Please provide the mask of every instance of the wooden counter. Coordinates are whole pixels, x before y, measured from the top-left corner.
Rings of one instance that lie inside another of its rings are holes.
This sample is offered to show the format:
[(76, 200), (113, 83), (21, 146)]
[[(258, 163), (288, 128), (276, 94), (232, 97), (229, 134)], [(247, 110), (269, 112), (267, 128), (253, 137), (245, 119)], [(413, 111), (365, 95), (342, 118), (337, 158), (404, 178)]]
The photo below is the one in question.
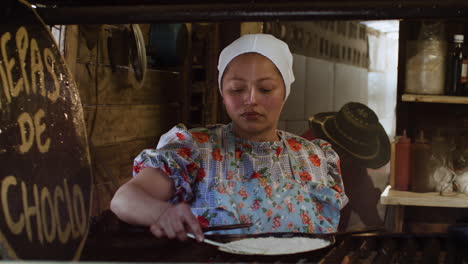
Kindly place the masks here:
[(389, 205), (421, 206), (438, 207), (468, 208), (468, 195), (461, 193), (456, 193), (454, 192), (441, 195), (437, 192), (419, 193), (406, 191), (402, 191), (392, 190), (391, 186), (387, 186), (381, 196), (380, 200), (382, 204)]

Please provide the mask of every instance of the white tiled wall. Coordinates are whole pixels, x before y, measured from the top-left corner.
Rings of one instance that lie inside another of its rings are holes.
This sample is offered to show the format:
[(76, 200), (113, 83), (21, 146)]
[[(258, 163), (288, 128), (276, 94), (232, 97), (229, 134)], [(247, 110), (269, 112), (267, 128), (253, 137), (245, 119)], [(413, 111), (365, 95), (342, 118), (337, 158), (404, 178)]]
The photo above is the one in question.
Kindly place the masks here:
[(334, 111), (338, 111), (343, 105), (349, 102), (359, 102), (367, 105), (368, 101), (368, 73), (367, 69), (357, 67), (345, 64), (335, 64), (334, 67), (335, 76), (334, 91)]
[(385, 129), (390, 138), (393, 138), (394, 134), (395, 126), (396, 86), (396, 69), (395, 71), (383, 72), (369, 72), (368, 84), (369, 98), (368, 102), (368, 106), (375, 111), (378, 117), (380, 122)]
[(368, 93), (367, 90), (367, 69), (345, 64), (340, 64), (320, 59), (294, 54), (294, 70), (296, 81), (292, 86), (290, 95), (284, 106), (282, 114), (280, 118), (280, 125), (284, 125), (285, 129), (290, 132), (300, 135), (308, 129), (308, 118), (320, 112), (337, 111), (346, 103), (352, 101), (357, 101), (367, 104)]
[(293, 133), (297, 135), (301, 135), (306, 131), (308, 130), (308, 121), (304, 120), (299, 120), (301, 121), (286, 121), (286, 131)]
[(286, 131), (286, 121), (282, 120), (279, 120), (277, 129), (281, 130)]
[(395, 117), (397, 70), (398, 40), (387, 38), (384, 34), (379, 37), (369, 38), (370, 60), (370, 70), (352, 65), (337, 63), (325, 60), (293, 54), (293, 68), (296, 79), (292, 86), (290, 95), (284, 106), (279, 126), (283, 129), (300, 135), (308, 129), (307, 119), (320, 112), (337, 111), (347, 102), (360, 102), (367, 105), (376, 112), (382, 125), (391, 139), (394, 135), (395, 125)]
[(284, 106), (280, 119), (283, 120), (303, 120), (305, 100), (304, 96), (306, 88), (306, 57), (302, 55), (293, 54), (293, 69), (295, 77), (295, 80), (291, 87), (291, 91), (289, 96)]
[(305, 120), (317, 113), (322, 112), (333, 111), (334, 85), (334, 63), (329, 61), (308, 57), (306, 67), (307, 78), (306, 79), (305, 102), (305, 113), (304, 120)]
[(369, 37), (369, 48), (371, 52), (369, 77), (368, 82), (368, 89), (369, 93), (368, 106), (374, 110), (378, 116), (380, 122), (385, 129), (390, 138), (393, 139), (395, 135), (395, 117), (396, 97), (397, 77), (398, 56), (394, 55), (398, 53), (398, 39), (389, 34), (383, 34), (378, 37)]

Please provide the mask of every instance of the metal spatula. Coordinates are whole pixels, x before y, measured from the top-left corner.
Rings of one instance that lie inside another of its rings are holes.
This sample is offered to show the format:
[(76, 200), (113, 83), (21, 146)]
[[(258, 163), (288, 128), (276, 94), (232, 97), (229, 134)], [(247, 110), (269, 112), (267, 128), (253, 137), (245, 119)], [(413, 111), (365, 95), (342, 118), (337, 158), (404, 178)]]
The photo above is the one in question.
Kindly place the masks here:
[[(231, 246), (230, 245), (218, 242), (208, 239), (205, 238), (202, 242), (215, 246), (219, 248), (219, 250), (231, 253), (240, 254), (244, 255), (245, 254), (252, 254), (248, 252), (241, 249), (236, 248)], [(187, 233), (187, 236), (193, 239), (196, 239), (195, 235), (191, 233)], [(258, 249), (256, 248), (258, 252), (258, 253), (263, 254), (264, 249)]]
[[(226, 247), (227, 245), (223, 243), (221, 243), (205, 238), (203, 239), (205, 240), (201, 241), (211, 245), (219, 247)], [(187, 233), (187, 236), (191, 238), (196, 240), (196, 239), (195, 235), (191, 233)]]

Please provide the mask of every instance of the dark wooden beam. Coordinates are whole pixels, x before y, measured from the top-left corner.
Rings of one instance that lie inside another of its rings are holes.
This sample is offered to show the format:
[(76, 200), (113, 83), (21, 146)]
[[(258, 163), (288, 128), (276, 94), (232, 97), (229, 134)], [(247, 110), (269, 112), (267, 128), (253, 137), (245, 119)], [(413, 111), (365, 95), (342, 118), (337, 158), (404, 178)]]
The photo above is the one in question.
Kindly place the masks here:
[(468, 15), (468, 1), (422, 1), (418, 0), (408, 1), (390, 1), (386, 0), (372, 1), (346, 1), (342, 0), (322, 1), (245, 1), (187, 1), (117, 1), (111, 4), (106, 1), (93, 2), (87, 1), (38, 1), (36, 9), (47, 24), (87, 24), (144, 23), (183, 22), (210, 22), (243, 21), (290, 20), (372, 20), (418, 18), (449, 18), (465, 19)]

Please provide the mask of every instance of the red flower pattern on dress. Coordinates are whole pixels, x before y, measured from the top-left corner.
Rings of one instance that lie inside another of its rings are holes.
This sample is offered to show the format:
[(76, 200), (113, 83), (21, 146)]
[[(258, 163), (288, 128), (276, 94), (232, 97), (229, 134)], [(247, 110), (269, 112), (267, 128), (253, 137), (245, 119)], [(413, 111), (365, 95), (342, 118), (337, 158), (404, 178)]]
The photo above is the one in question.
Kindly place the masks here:
[(300, 177), (302, 182), (304, 182), (311, 181), (312, 179), (311, 175), (307, 172), (299, 172)]
[(208, 218), (207, 220), (204, 216), (200, 215), (196, 217), (198, 218), (197, 219), (201, 227), (201, 228), (205, 228), (209, 227), (209, 223)]
[(209, 135), (207, 133), (203, 132), (191, 132), (192, 135), (195, 140), (200, 143), (205, 143), (209, 141)]
[(339, 193), (343, 192), (342, 191), (341, 187), (337, 185), (334, 185), (332, 188)]
[(290, 212), (294, 212), (294, 207), (292, 203), (288, 202), (287, 205), (288, 211)]
[(176, 135), (179, 139), (183, 141), (184, 139), (185, 141), (185, 136), (181, 133), (177, 132)]
[(246, 205), (245, 204), (241, 202), (241, 203), (238, 204), (238, 208), (242, 208)]
[(246, 198), (248, 197), (248, 194), (246, 190), (242, 188), (238, 193), (241, 197)]
[(296, 198), (299, 203), (302, 203), (304, 200), (304, 196), (301, 194), (300, 194), (296, 196)]
[(195, 162), (192, 162), (186, 165), (186, 167), (188, 172), (191, 173), (196, 169), (197, 169), (198, 166), (197, 165)]
[(164, 172), (168, 175), (172, 175), (172, 172), (170, 168), (165, 164), (164, 163), (163, 168)]
[(242, 151), (240, 149), (236, 149), (235, 152), (235, 159), (240, 159), (242, 155)]
[(220, 150), (219, 148), (215, 148), (212, 153), (212, 156), (214, 160), (218, 161), (222, 161), (222, 157), (223, 158), (221, 154), (220, 155)]
[(265, 214), (268, 218), (269, 217), (272, 216), (273, 212), (273, 210), (272, 209), (268, 209)]
[(219, 184), (216, 188), (217, 192), (221, 194), (225, 194), (226, 193), (226, 189), (223, 184)]
[(306, 212), (302, 212), (301, 215), (302, 220), (303, 224), (309, 224), (310, 222), (310, 217)]
[(139, 173), (141, 170), (142, 169), (144, 168), (144, 161), (141, 162), (137, 164), (138, 165), (133, 166), (133, 170), (135, 173)]
[(241, 146), (245, 148), (252, 149), (252, 145), (242, 143)]
[(296, 152), (297, 152), (302, 149), (302, 147), (301, 143), (300, 143), (294, 139), (293, 140), (292, 138), (287, 140), (288, 144), (291, 148), (293, 150)]
[(282, 148), (278, 146), (276, 149), (275, 153), (277, 158), (278, 157), (279, 157), (282, 151)]
[(273, 220), (273, 227), (276, 228), (281, 227), (282, 224), (279, 218), (280, 217), (275, 217)]
[(265, 192), (267, 196), (267, 197), (271, 197), (272, 195), (272, 187), (270, 185), (266, 185), (265, 188)]
[(259, 200), (255, 200), (252, 205), (252, 209), (256, 210), (260, 209), (261, 205), (260, 206), (260, 202)]
[(239, 220), (240, 220), (241, 223), (249, 223), (250, 221), (247, 216), (248, 215), (242, 214), (244, 215), (241, 215)]
[(257, 172), (253, 172), (249, 178), (250, 179), (261, 178), (261, 174), (260, 174)]
[(294, 228), (294, 224), (291, 222), (289, 222), (287, 226), (289, 229), (293, 229)]
[(310, 154), (308, 158), (309, 158), (310, 162), (316, 167), (320, 167), (321, 163), (321, 159), (319, 158), (317, 154)]
[(185, 172), (183, 171), (181, 171), (181, 173), (182, 177), (185, 182), (189, 183), (189, 180)]
[(197, 174), (195, 182), (196, 182), (196, 183), (201, 181), (205, 178), (206, 174), (204, 168), (199, 168)]
[(318, 213), (322, 213), (323, 209), (323, 204), (319, 202), (314, 203), (316, 204), (317, 211)]
[(190, 158), (191, 154), (192, 154), (191, 149), (187, 148), (179, 148), (178, 151), (177, 151), (179, 155), (186, 159)]

